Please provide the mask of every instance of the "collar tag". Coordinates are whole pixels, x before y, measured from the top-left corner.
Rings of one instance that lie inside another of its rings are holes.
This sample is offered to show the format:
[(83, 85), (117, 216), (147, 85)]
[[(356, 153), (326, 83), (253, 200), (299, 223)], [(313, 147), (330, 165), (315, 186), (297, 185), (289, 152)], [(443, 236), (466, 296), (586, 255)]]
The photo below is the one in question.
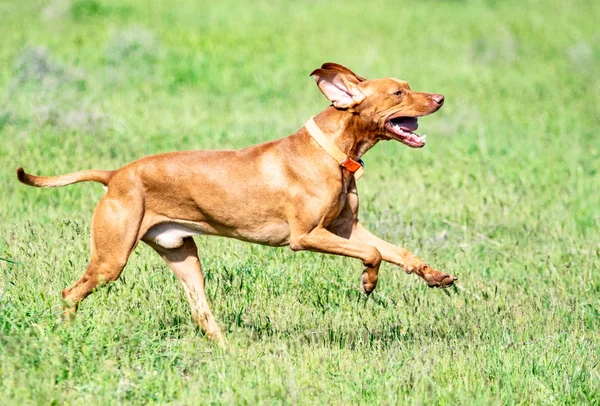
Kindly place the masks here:
[(354, 161), (354, 160), (350, 158), (346, 158), (340, 165), (348, 170), (353, 173), (356, 173), (358, 170), (363, 168), (363, 166), (360, 162)]

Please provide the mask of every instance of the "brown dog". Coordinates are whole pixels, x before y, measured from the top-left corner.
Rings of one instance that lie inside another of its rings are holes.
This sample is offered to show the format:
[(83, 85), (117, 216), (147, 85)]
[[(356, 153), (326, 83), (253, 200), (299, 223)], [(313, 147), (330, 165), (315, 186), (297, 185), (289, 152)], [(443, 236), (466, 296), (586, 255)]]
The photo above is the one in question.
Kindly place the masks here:
[(63, 292), (67, 315), (73, 315), (79, 303), (100, 284), (117, 279), (138, 242), (142, 240), (156, 250), (182, 282), (195, 320), (209, 337), (223, 342), (224, 338), (213, 316), (205, 295), (203, 276), (193, 235), (218, 235), (271, 246), (288, 246), (293, 250), (307, 250), (359, 258), (365, 266), (361, 283), (362, 291), (368, 295), (375, 289), (381, 260), (398, 265), (408, 273), (416, 273), (431, 287), (451, 286), (457, 278), (432, 268), (411, 252), (388, 243), (369, 233), (357, 220), (358, 200), (355, 178), (362, 173), (360, 158), (379, 141), (394, 139), (414, 148), (425, 146), (425, 138), (415, 134), (417, 118), (436, 112), (444, 102), (443, 95), (413, 92), (406, 82), (395, 79), (365, 80), (339, 64), (327, 63), (311, 73), (319, 88), (332, 104), (293, 135), (237, 151), (194, 151), (176, 152), (146, 157), (113, 171), (91, 170), (53, 177), (40, 177), (27, 174), (20, 167), (17, 172), (20, 182), (37, 187), (56, 187), (83, 181), (94, 181), (107, 185), (107, 192), (95, 209), (92, 222), (91, 259), (85, 275)]

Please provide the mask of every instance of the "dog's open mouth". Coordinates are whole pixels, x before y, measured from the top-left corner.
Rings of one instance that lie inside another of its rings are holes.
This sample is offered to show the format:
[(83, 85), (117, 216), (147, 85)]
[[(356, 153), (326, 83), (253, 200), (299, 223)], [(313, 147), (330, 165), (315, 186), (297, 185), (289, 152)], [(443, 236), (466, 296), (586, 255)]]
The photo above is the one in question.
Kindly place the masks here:
[(420, 136), (414, 132), (418, 127), (418, 121), (416, 117), (396, 117), (390, 119), (385, 122), (385, 128), (392, 134), (393, 138), (413, 148), (420, 148), (424, 146), (426, 142), (426, 135)]

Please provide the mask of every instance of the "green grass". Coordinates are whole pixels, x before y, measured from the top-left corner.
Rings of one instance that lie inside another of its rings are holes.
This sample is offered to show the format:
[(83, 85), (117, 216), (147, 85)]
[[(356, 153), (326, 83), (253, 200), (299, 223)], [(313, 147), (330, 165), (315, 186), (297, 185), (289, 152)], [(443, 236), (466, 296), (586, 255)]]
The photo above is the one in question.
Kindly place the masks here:
[[(207, 3), (133, 0), (57, 0), (0, 3), (0, 391), (4, 404), (236, 403), (251, 404), (600, 404), (600, 80), (599, 2), (592, 1), (485, 1), (253, 2), (251, 6), (233, 0)], [(133, 254), (120, 280), (91, 295), (81, 306), (79, 316), (69, 326), (60, 323), (60, 291), (81, 276), (88, 260), (90, 214), (104, 191), (96, 183), (51, 190), (32, 189), (16, 182), (16, 167), (40, 174), (57, 174), (88, 168), (116, 168), (144, 155), (180, 149), (239, 148), (292, 133), (327, 104), (308, 74), (325, 61), (340, 62), (368, 78), (394, 76), (408, 80), (413, 89), (443, 93), (447, 100), (443, 110), (419, 122), (430, 140), (424, 150), (413, 150), (397, 143), (380, 144), (366, 155), (366, 175), (359, 183), (362, 221), (376, 234), (413, 251), (435, 266), (459, 276), (462, 289), (430, 290), (420, 280), (390, 265), (383, 266), (377, 291), (366, 303), (358, 292), (360, 261), (251, 245), (218, 238), (198, 238), (211, 305), (231, 344), (225, 352), (206, 340), (194, 325), (179, 282), (150, 248), (140, 246)]]

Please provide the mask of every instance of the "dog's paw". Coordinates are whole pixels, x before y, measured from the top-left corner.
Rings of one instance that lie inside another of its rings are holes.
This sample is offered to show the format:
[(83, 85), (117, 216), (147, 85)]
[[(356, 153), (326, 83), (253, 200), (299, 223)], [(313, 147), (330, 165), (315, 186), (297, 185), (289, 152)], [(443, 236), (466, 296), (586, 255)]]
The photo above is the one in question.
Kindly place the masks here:
[(217, 332), (210, 332), (206, 333), (207, 338), (218, 345), (220, 348), (224, 349), (228, 347), (229, 343), (227, 339), (220, 331), (215, 331)]
[(368, 297), (373, 291), (376, 288), (378, 279), (376, 276), (374, 277), (367, 272), (365, 271), (362, 275), (360, 288), (363, 294)]
[(425, 280), (429, 287), (446, 288), (452, 286), (458, 278), (451, 275), (447, 273), (444, 273), (428, 266), (423, 269), (423, 279)]

